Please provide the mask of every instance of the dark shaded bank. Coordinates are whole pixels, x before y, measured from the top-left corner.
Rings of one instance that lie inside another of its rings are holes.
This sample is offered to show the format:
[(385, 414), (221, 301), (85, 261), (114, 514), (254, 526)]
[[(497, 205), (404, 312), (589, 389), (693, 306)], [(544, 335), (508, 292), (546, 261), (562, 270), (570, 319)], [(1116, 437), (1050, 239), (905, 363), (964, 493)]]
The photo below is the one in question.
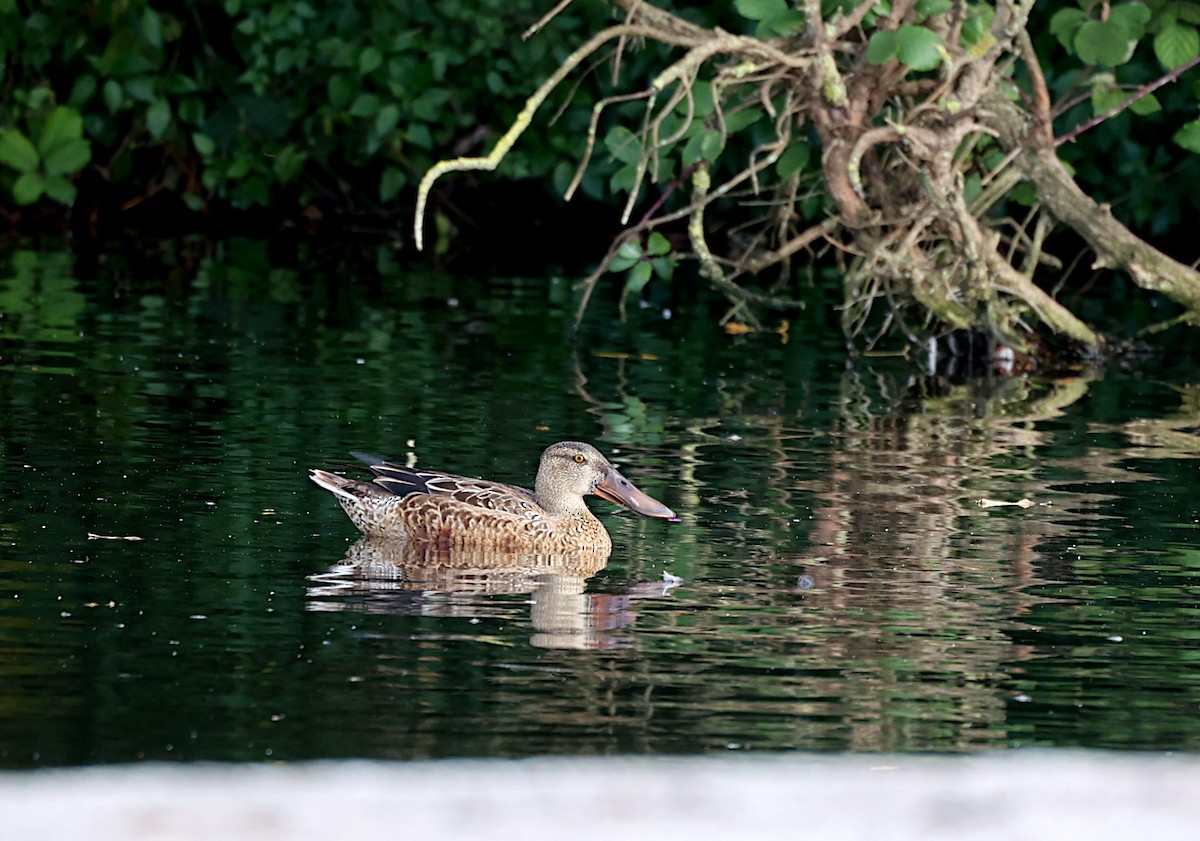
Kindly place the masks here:
[(567, 203), (546, 190), (545, 184), (531, 179), (482, 183), (463, 178), (445, 190), (439, 205), (438, 236), (426, 254), (420, 256), (411, 248), (412, 200), (397, 199), (393, 215), (361, 213), (315, 203), (295, 213), (225, 208), (208, 212), (194, 212), (166, 192), (129, 205), (98, 182), (94, 193), (83, 187), (80, 200), (68, 215), (48, 207), (31, 211), (6, 231), (0, 231), (0, 251), (10, 250), (34, 239), (49, 243), (62, 239), (85, 260), (109, 252), (162, 252), (165, 243), (186, 240), (216, 242), (237, 238), (268, 240), (274, 243), (308, 242), (334, 252), (347, 240), (384, 244), (413, 262), (430, 263), (447, 272), (534, 277), (554, 270), (582, 275), (593, 267), (619, 229), (619, 210), (581, 196)]

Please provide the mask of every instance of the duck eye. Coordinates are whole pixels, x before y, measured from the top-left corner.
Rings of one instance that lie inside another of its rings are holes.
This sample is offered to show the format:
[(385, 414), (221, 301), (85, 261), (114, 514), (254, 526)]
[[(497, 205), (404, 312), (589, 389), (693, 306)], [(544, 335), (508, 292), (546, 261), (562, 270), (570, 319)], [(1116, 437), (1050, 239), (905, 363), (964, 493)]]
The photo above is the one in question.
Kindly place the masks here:
[(576, 453), (573, 458), (576, 463), (581, 464), (585, 463), (586, 459), (584, 455)]

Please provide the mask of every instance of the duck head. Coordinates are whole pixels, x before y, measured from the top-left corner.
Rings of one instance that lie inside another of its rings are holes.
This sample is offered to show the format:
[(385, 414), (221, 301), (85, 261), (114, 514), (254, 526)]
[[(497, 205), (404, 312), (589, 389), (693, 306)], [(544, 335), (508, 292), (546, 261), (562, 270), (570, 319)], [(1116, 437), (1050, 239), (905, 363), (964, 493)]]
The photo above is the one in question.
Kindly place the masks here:
[(642, 516), (656, 518), (672, 518), (676, 516), (672, 510), (640, 490), (627, 479), (593, 446), (580, 442), (560, 442), (546, 449), (541, 458), (535, 486), (535, 496), (544, 509), (553, 513), (562, 513), (584, 507), (583, 496), (593, 494), (625, 507)]

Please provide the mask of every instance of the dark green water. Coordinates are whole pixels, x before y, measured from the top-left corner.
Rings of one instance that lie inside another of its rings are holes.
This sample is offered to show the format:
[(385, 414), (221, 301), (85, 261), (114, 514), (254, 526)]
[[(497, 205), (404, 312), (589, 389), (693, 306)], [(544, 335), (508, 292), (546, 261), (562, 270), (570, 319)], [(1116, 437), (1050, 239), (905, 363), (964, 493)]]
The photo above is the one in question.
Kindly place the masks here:
[[(567, 281), (453, 281), (412, 273), (374, 245), (357, 248), (357, 260), (285, 254), (250, 242), (77, 265), (63, 253), (15, 250), (0, 261), (0, 768), (156, 759), (285, 760), (331, 757), (417, 757), (804, 750), (955, 752), (1023, 745), (1200, 749), (1200, 377), (1190, 359), (1174, 357), (1158, 378), (1128, 374), (954, 386), (920, 378), (898, 359), (846, 363), (839, 338), (812, 308), (784, 345), (776, 335), (725, 336), (712, 313), (682, 299), (638, 310), (623, 327), (603, 293), (572, 348), (573, 297)], [(330, 496), (306, 480), (307, 467), (349, 467), (351, 448), (458, 472), (528, 484), (542, 448), (559, 439), (588, 439), (615, 457), (628, 477), (681, 513), (681, 523), (641, 520), (595, 500), (616, 547), (605, 568), (586, 574), (513, 569), (463, 576), (406, 567), (402, 579), (366, 581), (347, 565), (358, 535)], [(980, 506), (979, 499), (1034, 504)]]

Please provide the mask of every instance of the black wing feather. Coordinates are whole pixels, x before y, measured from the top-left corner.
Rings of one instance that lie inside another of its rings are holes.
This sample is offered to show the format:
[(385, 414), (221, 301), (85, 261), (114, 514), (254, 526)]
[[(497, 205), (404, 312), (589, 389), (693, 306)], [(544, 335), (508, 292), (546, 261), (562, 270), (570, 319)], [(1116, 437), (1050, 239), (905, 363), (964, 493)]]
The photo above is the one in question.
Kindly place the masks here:
[(374, 483), (401, 497), (417, 493), (446, 494), (469, 504), (496, 510), (508, 510), (514, 513), (527, 513), (537, 506), (533, 492), (525, 488), (437, 471), (421, 470), (393, 464), (377, 456), (353, 450), (352, 455), (367, 464), (368, 468), (374, 475)]

